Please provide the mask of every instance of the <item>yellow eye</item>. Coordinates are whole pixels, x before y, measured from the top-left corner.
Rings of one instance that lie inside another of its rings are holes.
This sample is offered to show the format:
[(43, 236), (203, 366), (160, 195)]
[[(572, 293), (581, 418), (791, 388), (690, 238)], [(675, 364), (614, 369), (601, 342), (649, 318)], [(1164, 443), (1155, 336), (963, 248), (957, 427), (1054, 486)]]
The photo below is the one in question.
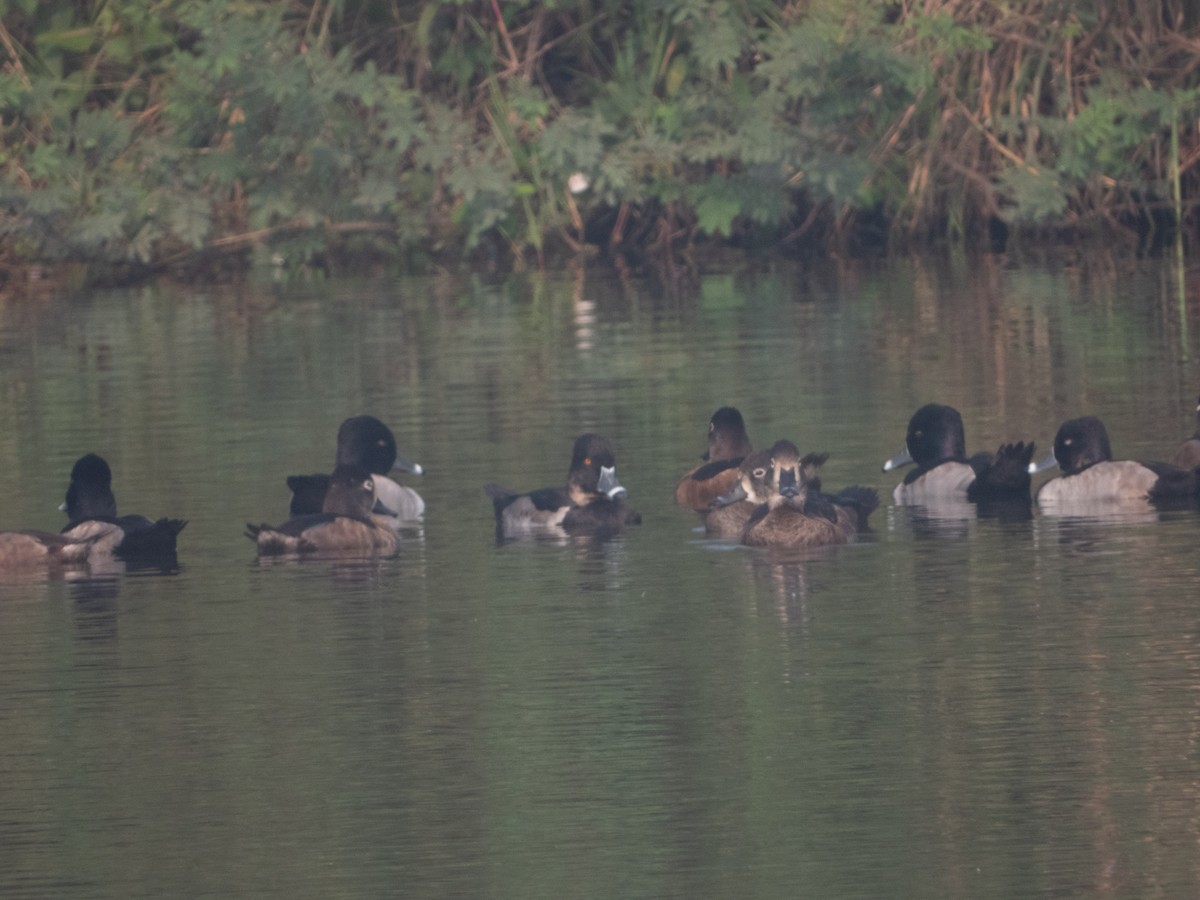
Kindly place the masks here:
[(589, 466), (593, 463), (590, 457), (586, 457), (584, 461), (585, 465)]

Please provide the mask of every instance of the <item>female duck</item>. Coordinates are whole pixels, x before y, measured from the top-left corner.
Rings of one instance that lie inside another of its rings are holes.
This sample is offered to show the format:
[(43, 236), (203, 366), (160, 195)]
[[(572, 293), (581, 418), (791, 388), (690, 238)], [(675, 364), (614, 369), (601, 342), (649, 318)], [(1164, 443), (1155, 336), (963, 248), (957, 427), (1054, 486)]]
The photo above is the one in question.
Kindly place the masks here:
[[(770, 492), (768, 479), (772, 472), (772, 449), (750, 453), (738, 468), (739, 479), (727, 493), (713, 500), (705, 520), (705, 534), (714, 537), (740, 537), (749, 519), (758, 507), (767, 502)], [(820, 468), (828, 458), (828, 454), (810, 454), (800, 459), (801, 475), (808, 488), (806, 497), (821, 503), (815, 485), (819, 484), (818, 473)]]
[(99, 531), (85, 538), (77, 538), (35, 530), (0, 532), (0, 572), (10, 572), (45, 566), (79, 567), (87, 564), (94, 545), (103, 540), (112, 538), (111, 533)]
[(917, 410), (909, 421), (904, 449), (882, 465), (885, 472), (913, 462), (917, 465), (893, 491), (895, 504), (933, 505), (946, 502), (1022, 499), (1028, 504), (1030, 479), (1027, 469), (1034, 450), (1034, 443), (1003, 444), (995, 455), (980, 453), (968, 459), (965, 453), (965, 434), (961, 415), (955, 408), (938, 404), (928, 404)]
[(390, 555), (398, 549), (399, 538), (386, 516), (373, 513), (376, 503), (375, 478), (362, 466), (340, 465), (332, 473), (321, 513), (296, 516), (277, 527), (247, 524), (247, 536), (256, 542), (260, 555), (324, 553), (339, 554)]
[[(420, 519), (425, 509), (424, 501), (416, 491), (394, 481), (385, 474), (393, 469), (420, 475), (424, 473), (421, 466), (398, 454), (395, 438), (391, 430), (378, 419), (365, 415), (345, 419), (338, 431), (336, 466), (358, 466), (372, 474), (379, 507), (375, 512), (386, 516), (393, 528)], [(287, 477), (287, 484), (293, 493), (289, 514), (296, 516), (322, 513), (325, 495), (330, 486), (330, 476), (322, 474)]]
[(538, 533), (604, 533), (618, 530), (627, 525), (640, 523), (642, 517), (623, 503), (626, 489), (618, 482), (615, 471), (615, 455), (608, 440), (600, 435), (588, 433), (575, 440), (566, 486), (538, 489), (528, 493), (516, 493), (494, 483), (486, 484), (484, 490), (493, 501), (498, 536), (508, 537)]
[(675, 490), (676, 504), (701, 512), (706, 511), (714, 500), (730, 491), (739, 480), (739, 467), (745, 457), (753, 451), (741, 413), (734, 407), (722, 407), (713, 414), (710, 420), (707, 451), (701, 457), (704, 463), (688, 472), (678, 483)]
[(779, 441), (771, 448), (770, 463), (765, 478), (766, 502), (755, 509), (743, 529), (742, 543), (753, 546), (806, 547), (846, 543), (865, 527), (867, 517), (879, 502), (874, 489), (857, 487), (847, 488), (832, 498), (821, 495), (809, 498), (804, 464), (794, 444), (788, 441)]
[(1029, 466), (1030, 472), (1034, 473), (1058, 466), (1064, 474), (1043, 484), (1035, 495), (1039, 506), (1048, 507), (1090, 504), (1121, 504), (1148, 500), (1157, 503), (1192, 502), (1196, 495), (1197, 477), (1195, 472), (1160, 462), (1114, 461), (1107, 431), (1101, 420), (1092, 415), (1064, 422), (1057, 432), (1052, 452), (1045, 459)]
[(77, 460), (71, 471), (70, 482), (62, 508), (67, 514), (70, 523), (61, 531), (64, 536), (80, 540), (98, 538), (93, 547), (95, 553), (110, 553), (125, 560), (159, 562), (172, 559), (176, 553), (177, 537), (186, 524), (185, 520), (163, 518), (153, 521), (141, 515), (118, 515), (115, 498), (111, 488), (112, 474), (108, 463), (97, 454), (89, 453)]

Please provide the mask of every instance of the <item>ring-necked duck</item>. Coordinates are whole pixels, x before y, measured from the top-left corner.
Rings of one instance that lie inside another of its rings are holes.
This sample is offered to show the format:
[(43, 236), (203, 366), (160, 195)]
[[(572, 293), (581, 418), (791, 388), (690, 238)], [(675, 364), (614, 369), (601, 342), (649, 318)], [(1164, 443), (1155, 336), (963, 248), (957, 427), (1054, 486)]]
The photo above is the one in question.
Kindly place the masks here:
[(61, 532), (65, 536), (81, 540), (100, 538), (93, 544), (93, 553), (109, 552), (128, 561), (143, 560), (153, 562), (169, 561), (176, 552), (178, 535), (187, 524), (185, 520), (164, 518), (153, 521), (144, 516), (135, 514), (119, 516), (114, 494), (111, 489), (112, 473), (106, 461), (97, 454), (89, 453), (77, 460), (72, 469), (65, 500), (61, 507), (67, 514), (69, 523)]
[(742, 543), (753, 546), (804, 547), (846, 543), (865, 527), (867, 516), (878, 504), (877, 494), (873, 489), (861, 487), (846, 488), (836, 496), (819, 495), (809, 496), (806, 468), (795, 445), (789, 441), (780, 440), (770, 450), (770, 465), (764, 481), (767, 497), (752, 513), (742, 532)]
[(710, 418), (707, 449), (701, 458), (704, 462), (686, 474), (676, 485), (675, 500), (677, 504), (701, 512), (707, 511), (712, 501), (728, 492), (739, 480), (739, 467), (745, 457), (753, 451), (741, 413), (734, 407), (721, 407)]
[[(371, 416), (364, 415), (345, 419), (338, 431), (336, 466), (351, 465), (360, 466), (372, 474), (380, 515), (385, 507), (392, 527), (421, 518), (426, 504), (416, 491), (392, 480), (385, 474), (393, 469), (420, 475), (424, 473), (422, 467), (398, 453), (395, 438), (391, 430), (379, 420)], [(292, 516), (322, 513), (325, 495), (330, 485), (330, 474), (288, 476), (287, 483), (293, 494), (289, 511)]]
[(739, 537), (750, 517), (758, 505), (766, 501), (767, 493), (766, 482), (771, 460), (771, 450), (754, 451), (743, 458), (737, 470), (738, 478), (726, 493), (710, 501), (710, 507), (705, 519), (705, 533), (714, 537)]
[(1052, 452), (1042, 460), (1029, 466), (1030, 473), (1036, 473), (1058, 465), (1063, 474), (1046, 482), (1036, 491), (1039, 506), (1048, 507), (1095, 503), (1115, 504), (1148, 500), (1158, 503), (1194, 502), (1198, 479), (1195, 472), (1160, 462), (1114, 461), (1106, 428), (1096, 416), (1086, 416), (1064, 422), (1057, 432)]
[(893, 499), (896, 504), (928, 505), (965, 499), (971, 502), (1012, 499), (1028, 500), (1030, 487), (1028, 467), (1035, 444), (1022, 442), (1001, 445), (996, 454), (980, 453), (967, 459), (965, 451), (965, 434), (961, 415), (955, 408), (939, 404), (928, 404), (917, 410), (909, 421), (904, 450), (884, 463), (883, 471), (889, 471), (913, 462), (917, 465), (894, 490)]
[(111, 537), (111, 534), (98, 532), (85, 538), (75, 538), (64, 535), (34, 530), (0, 532), (0, 571), (20, 570), (45, 565), (71, 567), (87, 565), (94, 544), (103, 539)]
[(1180, 446), (1172, 460), (1172, 464), (1184, 469), (1193, 470), (1200, 466), (1200, 398), (1196, 408), (1197, 418), (1197, 427), (1193, 435)]
[[(745, 457), (738, 469), (738, 479), (727, 493), (713, 500), (705, 519), (706, 535), (717, 537), (739, 537), (756, 508), (767, 501), (771, 490), (769, 479), (772, 474), (772, 449), (753, 452)], [(819, 493), (819, 469), (828, 460), (828, 454), (808, 454), (800, 460), (801, 474), (806, 486), (806, 503), (811, 502), (821, 508), (827, 498)]]
[(615, 455), (608, 440), (600, 435), (588, 433), (575, 440), (566, 486), (546, 488), (527, 493), (517, 493), (494, 483), (486, 484), (484, 490), (493, 501), (498, 534), (508, 537), (541, 532), (598, 533), (617, 530), (628, 524), (640, 524), (641, 516), (624, 504), (625, 488), (618, 482), (615, 471)]
[(325, 553), (389, 555), (398, 550), (399, 538), (385, 514), (376, 514), (376, 478), (363, 467), (355, 465), (339, 465), (332, 474), (321, 513), (297, 515), (278, 527), (247, 524), (246, 536), (256, 542), (260, 555)]

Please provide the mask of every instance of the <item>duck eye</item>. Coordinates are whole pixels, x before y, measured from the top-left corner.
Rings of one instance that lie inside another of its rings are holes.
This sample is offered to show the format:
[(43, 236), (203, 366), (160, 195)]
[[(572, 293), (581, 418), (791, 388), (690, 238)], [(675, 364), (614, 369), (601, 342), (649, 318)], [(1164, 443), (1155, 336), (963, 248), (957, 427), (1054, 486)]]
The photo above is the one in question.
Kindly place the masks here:
[(373, 481), (369, 480), (365, 480), (362, 485), (363, 489), (369, 491), (374, 489)]
[(584, 461), (584, 465), (589, 466), (593, 463), (590, 457), (586, 457)]
[(766, 474), (766, 469), (762, 468), (757, 468), (753, 470), (753, 476), (757, 478), (763, 478)]

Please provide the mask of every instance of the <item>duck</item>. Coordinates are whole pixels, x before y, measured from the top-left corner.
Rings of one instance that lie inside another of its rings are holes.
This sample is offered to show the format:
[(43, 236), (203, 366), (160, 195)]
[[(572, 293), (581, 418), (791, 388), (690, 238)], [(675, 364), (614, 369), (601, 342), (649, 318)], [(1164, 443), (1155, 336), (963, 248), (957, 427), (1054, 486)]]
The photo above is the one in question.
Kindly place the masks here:
[(246, 524), (246, 536), (255, 542), (260, 556), (314, 554), (391, 555), (397, 551), (400, 538), (388, 519), (390, 511), (377, 512), (376, 477), (363, 466), (344, 464), (338, 466), (329, 477), (329, 483), (320, 513), (296, 515), (279, 526)]
[(920, 407), (909, 420), (904, 449), (883, 464), (882, 471), (887, 472), (911, 463), (917, 465), (893, 491), (893, 500), (898, 505), (935, 505), (942, 502), (958, 502), (964, 500), (975, 503), (1016, 499), (1028, 502), (1031, 482), (1028, 467), (1035, 450), (1034, 442), (1003, 443), (994, 455), (984, 452), (968, 458), (965, 451), (965, 434), (961, 414), (953, 407), (932, 403)]
[(1196, 410), (1197, 418), (1197, 427), (1192, 436), (1183, 442), (1172, 459), (1171, 463), (1180, 468), (1188, 470), (1193, 470), (1200, 466), (1200, 398), (1198, 398)]
[(1063, 474), (1042, 484), (1035, 497), (1040, 507), (1079, 506), (1086, 504), (1115, 505), (1148, 501), (1157, 504), (1190, 503), (1195, 501), (1198, 481), (1195, 471), (1160, 462), (1144, 462), (1129, 460), (1113, 460), (1107, 429), (1099, 418), (1089, 415), (1063, 422), (1057, 432), (1052, 450), (1045, 458), (1029, 466), (1030, 475), (1058, 466)]
[(596, 433), (586, 433), (575, 439), (566, 485), (562, 487), (549, 487), (526, 493), (513, 491), (493, 482), (486, 484), (483, 491), (492, 499), (498, 537), (511, 537), (539, 533), (600, 534), (618, 531), (627, 525), (640, 524), (641, 516), (625, 504), (626, 489), (617, 481), (615, 454), (608, 439)]
[[(379, 515), (385, 508), (388, 522), (393, 528), (416, 521), (424, 515), (425, 502), (418, 492), (387, 477), (389, 471), (396, 470), (418, 475), (425, 474), (422, 466), (399, 454), (394, 434), (381, 420), (369, 415), (361, 415), (345, 419), (339, 428), (335, 466), (350, 465), (360, 466), (373, 475)], [(291, 516), (320, 514), (323, 510), (324, 498), (330, 486), (330, 474), (288, 475), (286, 482), (292, 493), (289, 511)]]
[(84, 567), (88, 564), (95, 544), (100, 541), (113, 538), (111, 532), (98, 530), (94, 534), (79, 538), (38, 530), (0, 531), (0, 572), (18, 571), (43, 566), (60, 566), (66, 568)]
[[(768, 478), (772, 470), (772, 448), (754, 452), (745, 457), (738, 469), (738, 479), (727, 493), (711, 501), (705, 520), (705, 532), (709, 537), (727, 538), (740, 537), (745, 526), (757, 507), (767, 502), (770, 490)], [(809, 488), (808, 496), (817, 498), (818, 471), (827, 459), (829, 454), (809, 454), (801, 459), (800, 463), (804, 479)]]
[(751, 546), (790, 547), (812, 547), (847, 543), (866, 527), (868, 515), (878, 506), (878, 495), (874, 489), (857, 486), (844, 489), (832, 497), (815, 493), (809, 497), (806, 469), (796, 446), (791, 441), (779, 440), (771, 448), (769, 469), (765, 476), (766, 502), (758, 505), (743, 528), (741, 543)]
[(751, 453), (744, 458), (736, 471), (738, 478), (726, 493), (710, 501), (709, 509), (705, 517), (705, 532), (708, 536), (722, 538), (740, 537), (743, 529), (756, 508), (766, 501), (767, 491), (766, 481), (771, 461), (770, 450), (759, 450)]
[(739, 479), (739, 467), (746, 456), (754, 451), (747, 433), (743, 417), (739, 410), (731, 406), (725, 406), (716, 410), (710, 418), (707, 451), (701, 456), (702, 464), (692, 469), (680, 479), (675, 488), (675, 501), (678, 505), (706, 514), (712, 502), (732, 489)]
[(64, 503), (59, 507), (68, 515), (68, 523), (60, 534), (78, 540), (95, 539), (92, 548), (94, 553), (108, 553), (128, 561), (160, 561), (173, 559), (177, 549), (177, 537), (186, 525), (186, 520), (167, 518), (153, 520), (138, 514), (118, 515), (116, 500), (111, 488), (112, 478), (111, 468), (104, 458), (95, 453), (88, 453), (78, 459), (73, 465)]

